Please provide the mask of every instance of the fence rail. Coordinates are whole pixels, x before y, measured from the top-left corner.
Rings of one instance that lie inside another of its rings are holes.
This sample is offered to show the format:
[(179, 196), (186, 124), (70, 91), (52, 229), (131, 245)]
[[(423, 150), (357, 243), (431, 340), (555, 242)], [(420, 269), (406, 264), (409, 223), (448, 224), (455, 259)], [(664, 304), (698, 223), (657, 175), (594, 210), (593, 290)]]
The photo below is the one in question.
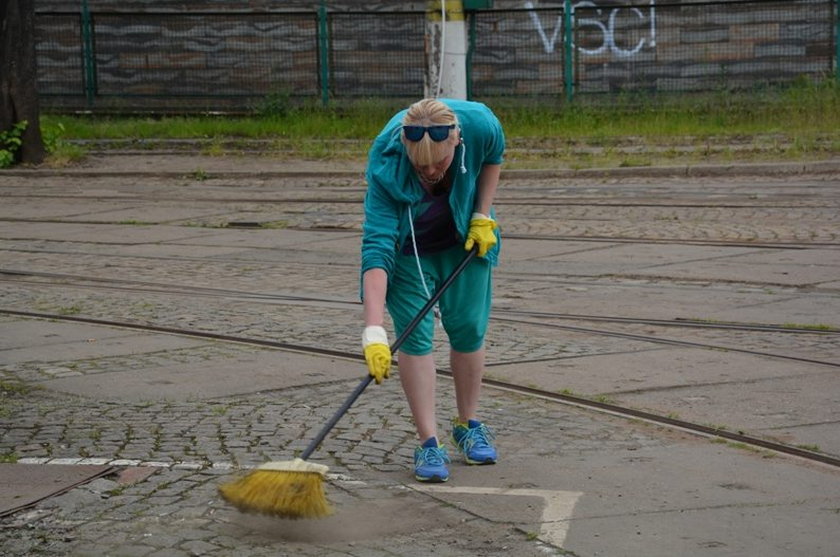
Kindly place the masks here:
[[(323, 9), (307, 11), (121, 12), (114, 11), (42, 12), (36, 13), (36, 48), (42, 104), (48, 108), (156, 110), (251, 110), (267, 98), (336, 100), (363, 97), (422, 97), (426, 67), (426, 12), (340, 12)], [(839, 79), (840, 0), (766, 0), (672, 3), (582, 0), (561, 2), (555, 7), (538, 7), (526, 0), (520, 8), (468, 11), (468, 93), (471, 98), (507, 97), (555, 100), (587, 95), (628, 92), (674, 93), (745, 89), (786, 84), (805, 76), (816, 80)]]

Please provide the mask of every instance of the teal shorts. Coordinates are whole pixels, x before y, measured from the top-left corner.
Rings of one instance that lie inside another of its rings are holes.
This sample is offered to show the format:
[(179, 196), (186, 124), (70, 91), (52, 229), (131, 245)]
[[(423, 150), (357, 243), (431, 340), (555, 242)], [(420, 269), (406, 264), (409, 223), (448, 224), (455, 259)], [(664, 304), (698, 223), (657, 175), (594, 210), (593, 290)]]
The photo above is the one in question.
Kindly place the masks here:
[[(492, 296), (492, 265), (485, 258), (475, 257), (442, 295), (439, 301), (442, 323), (452, 349), (465, 354), (479, 350), (483, 345), (488, 323)], [(398, 338), (428, 300), (419, 272), (415, 256), (397, 254), (393, 273), (389, 280), (386, 302)], [(434, 295), (440, 285), (446, 280), (468, 253), (459, 245), (442, 252), (421, 256), (420, 261), (430, 295)], [(431, 310), (421, 321), (398, 349), (409, 355), (424, 355), (432, 353), (435, 321)]]

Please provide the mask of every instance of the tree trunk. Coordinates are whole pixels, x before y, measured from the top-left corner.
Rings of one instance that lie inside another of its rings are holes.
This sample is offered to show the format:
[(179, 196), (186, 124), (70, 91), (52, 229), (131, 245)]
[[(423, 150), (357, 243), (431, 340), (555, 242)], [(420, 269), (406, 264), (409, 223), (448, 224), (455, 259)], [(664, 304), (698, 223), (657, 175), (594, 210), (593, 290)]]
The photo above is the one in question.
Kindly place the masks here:
[(37, 70), (35, 54), (35, 23), (34, 0), (0, 0), (0, 131), (9, 131), (14, 124), (26, 120), (27, 124), (22, 136), (22, 146), (15, 154), (15, 161), (24, 163), (37, 164), (42, 162), (46, 153), (40, 129), (39, 105), (37, 91)]

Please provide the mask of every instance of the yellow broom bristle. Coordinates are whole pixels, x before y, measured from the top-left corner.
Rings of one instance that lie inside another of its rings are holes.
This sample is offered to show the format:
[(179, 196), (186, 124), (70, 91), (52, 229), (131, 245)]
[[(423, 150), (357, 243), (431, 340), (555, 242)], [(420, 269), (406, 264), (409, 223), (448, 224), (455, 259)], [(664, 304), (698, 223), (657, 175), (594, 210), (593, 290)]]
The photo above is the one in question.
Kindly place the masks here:
[(268, 468), (255, 470), (243, 478), (219, 487), (219, 492), (224, 499), (243, 512), (258, 513), (277, 517), (294, 519), (303, 518), (317, 518), (332, 515), (332, 509), (326, 498), (323, 486), (323, 472), (317, 471), (281, 470)]

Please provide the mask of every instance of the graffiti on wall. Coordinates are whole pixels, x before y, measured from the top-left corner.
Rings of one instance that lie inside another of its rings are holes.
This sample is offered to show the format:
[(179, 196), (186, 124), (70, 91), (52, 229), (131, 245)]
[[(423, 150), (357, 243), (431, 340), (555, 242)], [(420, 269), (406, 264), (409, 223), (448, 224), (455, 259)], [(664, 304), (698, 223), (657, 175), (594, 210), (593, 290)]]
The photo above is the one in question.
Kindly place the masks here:
[[(586, 45), (574, 45), (583, 55), (601, 55), (609, 52), (618, 57), (631, 57), (641, 52), (644, 47), (656, 48), (656, 25), (655, 0), (650, 0), (650, 5), (645, 10), (635, 6), (612, 6), (602, 9), (593, 0), (582, 0), (572, 4), (571, 18), (578, 37), (585, 36), (587, 40)], [(563, 25), (563, 15), (558, 15), (551, 37), (547, 35), (541, 19), (532, 2), (526, 1), (524, 5), (528, 12), (547, 54), (553, 53)], [(625, 21), (628, 16), (635, 30), (643, 25), (647, 35), (639, 37), (634, 43), (620, 45), (616, 35), (621, 31), (621, 21)], [(576, 18), (575, 12), (582, 8), (587, 15), (597, 16)]]

